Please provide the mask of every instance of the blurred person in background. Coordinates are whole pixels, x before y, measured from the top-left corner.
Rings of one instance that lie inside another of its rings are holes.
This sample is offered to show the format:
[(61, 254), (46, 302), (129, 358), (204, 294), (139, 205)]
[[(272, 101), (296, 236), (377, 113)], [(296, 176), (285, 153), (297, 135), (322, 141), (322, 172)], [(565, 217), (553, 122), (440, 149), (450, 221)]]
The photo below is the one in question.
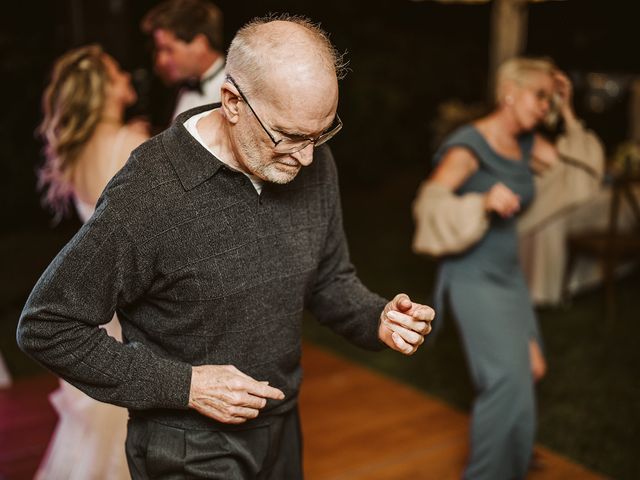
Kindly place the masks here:
[[(533, 383), (544, 376), (546, 365), (542, 351), (542, 339), (518, 256), (518, 219), (535, 199), (534, 175), (562, 175), (567, 165), (561, 161), (558, 148), (534, 131), (550, 112), (554, 97), (567, 97), (567, 79), (551, 62), (543, 59), (514, 58), (504, 63), (497, 72), (495, 109), (486, 116), (457, 130), (446, 139), (434, 157), (434, 171), (420, 187), (413, 208), (416, 229), (413, 244), (414, 251), (442, 258), (438, 276), (434, 302), (437, 310), (447, 299), (459, 328), (476, 394), (473, 406), (471, 430), (471, 451), (463, 478), (500, 480), (525, 477), (531, 462), (535, 434), (536, 414)], [(549, 199), (561, 205), (564, 199)]]
[(185, 111), (195, 107), (220, 101), (220, 88), (224, 80), (224, 72), (225, 62), (223, 42), (222, 11), (212, 3), (206, 0), (166, 0), (149, 11), (144, 17), (141, 23), (142, 31), (151, 36), (155, 47), (154, 59), (155, 70), (167, 85), (181, 85), (172, 118)]
[[(554, 166), (535, 176), (536, 196), (534, 202), (520, 217), (518, 223), (520, 258), (534, 304), (546, 306), (559, 305), (562, 299), (562, 285), (566, 274), (567, 262), (566, 240), (569, 234), (593, 228), (606, 228), (609, 215), (611, 189), (604, 187), (605, 154), (603, 145), (595, 132), (586, 128), (585, 124), (576, 115), (573, 108), (573, 85), (566, 75), (560, 73), (556, 74), (557, 87), (552, 109), (540, 131), (556, 148), (546, 154), (558, 157)], [(601, 273), (597, 261), (582, 258), (572, 273), (570, 285), (574, 291), (593, 284), (601, 279)]]
[[(83, 223), (89, 221), (96, 207), (96, 203), (107, 183), (124, 165), (132, 150), (148, 138), (144, 125), (124, 123), (125, 109), (136, 102), (137, 96), (131, 84), (129, 74), (121, 70), (117, 62), (98, 45), (91, 45), (70, 51), (59, 58), (54, 65), (51, 79), (43, 96), (44, 117), (39, 130), (45, 144), (46, 161), (39, 171), (39, 186), (44, 189), (44, 202), (59, 220), (74, 207)], [(59, 416), (59, 420), (44, 458), (36, 475), (37, 479), (85, 479), (89, 478), (124, 479), (129, 478), (123, 443), (126, 433), (127, 409), (96, 401), (62, 379), (59, 389), (51, 395), (51, 400)], [(121, 330), (116, 316), (104, 328), (105, 333), (121, 341)]]

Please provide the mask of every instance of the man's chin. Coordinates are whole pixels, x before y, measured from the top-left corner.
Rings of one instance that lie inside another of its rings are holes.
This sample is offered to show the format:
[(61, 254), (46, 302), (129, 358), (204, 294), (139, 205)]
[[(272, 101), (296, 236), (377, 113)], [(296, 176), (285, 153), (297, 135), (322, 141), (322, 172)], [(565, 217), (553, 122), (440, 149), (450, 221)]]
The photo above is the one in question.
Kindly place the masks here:
[(292, 181), (297, 175), (301, 168), (300, 164), (296, 166), (291, 166), (284, 164), (278, 163), (273, 165), (271, 169), (266, 173), (266, 180), (273, 183), (280, 184), (286, 184)]
[(295, 179), (296, 175), (296, 174), (289, 175), (285, 175), (279, 174), (281, 175), (270, 175), (268, 179), (266, 180), (272, 183), (279, 184), (283, 185), (289, 183)]

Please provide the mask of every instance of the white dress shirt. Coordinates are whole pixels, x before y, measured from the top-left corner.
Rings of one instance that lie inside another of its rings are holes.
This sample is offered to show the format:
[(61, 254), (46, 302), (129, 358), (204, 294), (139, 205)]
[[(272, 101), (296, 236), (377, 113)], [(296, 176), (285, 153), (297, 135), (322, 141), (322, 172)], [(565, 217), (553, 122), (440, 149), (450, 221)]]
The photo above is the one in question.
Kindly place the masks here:
[(221, 56), (204, 72), (200, 79), (203, 93), (185, 88), (182, 88), (178, 95), (178, 97), (173, 115), (173, 119), (182, 112), (209, 103), (215, 103), (220, 101), (220, 88), (225, 78), (225, 73), (224, 68), (225, 62), (225, 58)]

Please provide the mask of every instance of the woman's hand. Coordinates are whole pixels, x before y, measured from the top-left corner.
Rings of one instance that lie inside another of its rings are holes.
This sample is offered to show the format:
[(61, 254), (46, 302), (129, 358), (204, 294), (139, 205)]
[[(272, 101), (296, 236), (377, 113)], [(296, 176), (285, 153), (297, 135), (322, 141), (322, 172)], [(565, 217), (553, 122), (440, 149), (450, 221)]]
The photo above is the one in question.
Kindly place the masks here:
[(571, 82), (567, 75), (563, 72), (558, 70), (554, 73), (555, 90), (557, 97), (558, 95), (560, 101), (559, 110), (566, 124), (569, 124), (576, 121), (576, 119), (572, 104), (573, 102), (573, 87)]
[(499, 182), (493, 185), (489, 191), (485, 195), (485, 210), (488, 212), (495, 212), (503, 218), (508, 218), (520, 210), (520, 197), (502, 183)]

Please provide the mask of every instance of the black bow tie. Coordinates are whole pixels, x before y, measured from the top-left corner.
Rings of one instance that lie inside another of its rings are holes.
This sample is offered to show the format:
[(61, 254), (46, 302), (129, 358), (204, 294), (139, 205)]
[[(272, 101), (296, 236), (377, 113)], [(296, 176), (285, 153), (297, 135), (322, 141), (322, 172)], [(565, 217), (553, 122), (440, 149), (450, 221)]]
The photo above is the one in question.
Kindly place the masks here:
[(182, 84), (182, 88), (189, 91), (193, 91), (198, 93), (201, 95), (204, 93), (202, 83), (199, 79), (189, 79)]
[(207, 77), (200, 79), (195, 78), (186, 80), (181, 86), (186, 90), (191, 91), (197, 92), (201, 95), (205, 94), (204, 93), (204, 85), (215, 78), (224, 68), (224, 64), (222, 64), (213, 72), (208, 75)]

